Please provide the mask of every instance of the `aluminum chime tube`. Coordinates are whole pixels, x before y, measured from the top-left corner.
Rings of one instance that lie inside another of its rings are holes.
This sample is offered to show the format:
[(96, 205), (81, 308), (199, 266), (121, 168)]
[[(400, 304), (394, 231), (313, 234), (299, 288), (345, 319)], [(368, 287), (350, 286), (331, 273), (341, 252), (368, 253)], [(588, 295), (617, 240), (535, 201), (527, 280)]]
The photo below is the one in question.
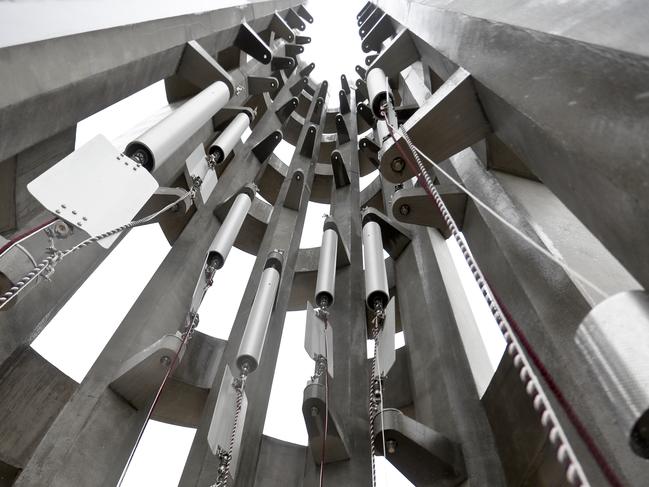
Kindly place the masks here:
[(320, 251), (315, 296), (316, 305), (321, 306), (328, 307), (333, 304), (335, 295), (335, 283), (338, 241), (338, 236), (336, 224), (331, 217), (327, 217), (323, 226), (323, 236)]
[(389, 292), (386, 269), (383, 254), (383, 248), (381, 228), (375, 218), (372, 218), (372, 214), (366, 214), (363, 219), (363, 229), (362, 233), (363, 251), (365, 266), (365, 270), (364, 274), (365, 282), (366, 301), (367, 305), (370, 309), (375, 310), (377, 301), (381, 304), (382, 308), (386, 307), (389, 301)]
[(248, 114), (243, 111), (235, 116), (233, 120), (228, 125), (221, 133), (211, 145), (208, 150), (209, 154), (214, 156), (217, 162), (223, 162), (229, 155), (234, 147), (240, 139), (245, 130), (249, 127), (252, 120)]
[(382, 103), (389, 97), (394, 104), (394, 99), (392, 93), (386, 91), (387, 81), (387, 77), (382, 69), (378, 68), (374, 68), (367, 73), (366, 82), (369, 98), (369, 103), (374, 115), (378, 119), (382, 119), (381, 108)]
[(136, 139), (130, 142), (124, 150), (125, 154), (138, 162), (149, 171), (154, 171), (163, 165), (175, 151), (218, 111), (223, 108), (230, 98), (231, 92), (227, 85), (221, 81), (216, 81), (191, 98), (165, 118)]
[(649, 355), (646, 348), (649, 343), (649, 295), (644, 291), (625, 291), (614, 295), (601, 302), (590, 311), (581, 324), (575, 336), (576, 342), (610, 402), (610, 408), (618, 419), (617, 424), (622, 429), (632, 451), (642, 458), (649, 458)]
[(216, 269), (220, 269), (224, 264), (227, 257), (237, 237), (254, 199), (256, 191), (252, 185), (248, 185), (242, 189), (235, 199), (228, 213), (209, 248), (207, 261), (208, 265), (212, 266)]
[(240, 346), (237, 355), (236, 364), (242, 374), (246, 375), (256, 370), (260, 361), (280, 279), (283, 262), (283, 256), (277, 249), (269, 252), (256, 294), (250, 311)]

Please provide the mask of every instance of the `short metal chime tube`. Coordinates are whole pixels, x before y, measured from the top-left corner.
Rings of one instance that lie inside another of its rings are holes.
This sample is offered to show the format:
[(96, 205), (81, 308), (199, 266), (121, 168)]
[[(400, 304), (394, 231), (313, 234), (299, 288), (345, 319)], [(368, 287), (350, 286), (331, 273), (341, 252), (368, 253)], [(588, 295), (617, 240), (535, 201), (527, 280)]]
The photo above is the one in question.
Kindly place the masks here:
[(279, 250), (273, 250), (268, 255), (256, 294), (250, 311), (245, 329), (237, 355), (236, 363), (243, 376), (247, 375), (257, 369), (260, 360), (280, 280), (283, 262), (283, 257)]
[(250, 115), (246, 112), (240, 112), (234, 118), (209, 147), (208, 152), (211, 157), (212, 155), (215, 163), (220, 163), (226, 160), (241, 137), (246, 129), (249, 128), (251, 121)]
[(394, 102), (393, 94), (385, 89), (388, 88), (387, 77), (382, 69), (378, 68), (373, 68), (367, 73), (366, 80), (367, 88), (369, 96), (369, 103), (374, 115), (378, 119), (383, 119), (382, 110), (382, 106), (387, 99), (390, 98), (392, 105)]
[(246, 185), (236, 197), (227, 215), (217, 233), (210, 247), (208, 254), (208, 265), (218, 270), (223, 266), (228, 255), (233, 246), (255, 197), (256, 189), (253, 185)]
[(189, 139), (204, 124), (227, 103), (232, 94), (227, 84), (221, 81), (216, 81), (191, 98), (165, 118), (136, 139), (129, 143), (123, 152), (139, 163), (149, 171), (153, 171), (161, 167), (179, 147)]
[(316, 285), (315, 298), (316, 304), (321, 307), (327, 308), (333, 304), (335, 295), (335, 285), (338, 237), (337, 228), (335, 223), (331, 217), (327, 217), (323, 226), (323, 234), (320, 252), (317, 277)]
[(370, 212), (363, 217), (363, 229), (362, 233), (363, 251), (365, 266), (365, 273), (364, 271), (365, 282), (366, 302), (368, 307), (373, 310), (383, 309), (387, 306), (389, 299), (389, 292), (386, 269), (383, 254), (383, 247), (381, 229), (379, 224)]

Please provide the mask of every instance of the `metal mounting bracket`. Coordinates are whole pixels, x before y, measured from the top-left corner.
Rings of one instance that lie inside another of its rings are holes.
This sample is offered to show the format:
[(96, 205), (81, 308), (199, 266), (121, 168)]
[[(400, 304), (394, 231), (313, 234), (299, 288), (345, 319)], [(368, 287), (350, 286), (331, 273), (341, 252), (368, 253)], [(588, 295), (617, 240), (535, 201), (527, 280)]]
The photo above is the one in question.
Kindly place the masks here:
[(313, 23), (314, 21), (313, 17), (311, 15), (306, 9), (303, 5), (299, 5), (296, 11), (298, 15), (308, 22), (309, 23)]
[(334, 149), (331, 154), (331, 158), (330, 158), (332, 167), (334, 182), (337, 189), (350, 185), (350, 179), (348, 175), (344, 160), (340, 152)]
[(293, 173), (285, 199), (283, 206), (292, 210), (299, 211), (302, 195), (304, 183), (304, 172), (300, 169), (296, 169)]
[(290, 116), (293, 111), (297, 108), (299, 101), (297, 97), (294, 97), (289, 100), (276, 111), (276, 115), (282, 124), (286, 122)]
[(270, 25), (270, 29), (277, 34), (277, 36), (283, 39), (287, 42), (293, 42), (295, 36), (292, 29), (284, 19), (276, 12), (275, 12), (271, 20)]
[(294, 44), (286, 44), (284, 45), (285, 51), (285, 55), (289, 57), (294, 57), (304, 52), (304, 47), (300, 45)]
[(265, 138), (250, 150), (260, 163), (263, 163), (270, 155), (281, 141), (283, 137), (281, 130), (277, 130), (272, 132)]
[(390, 18), (387, 14), (383, 14), (362, 39), (362, 50), (366, 53), (373, 51), (380, 51), (382, 43), (396, 33), (394, 27)]
[(317, 132), (316, 126), (311, 125), (306, 133), (304, 140), (300, 149), (300, 155), (308, 158), (312, 158), (314, 149)]
[[(410, 418), (397, 409), (388, 408), (381, 411), (374, 419), (374, 444), (378, 454), (382, 455), (415, 485), (459, 485), (466, 477), (466, 473), (463, 455), (460, 445), (452, 441), (443, 435)], [(382, 451), (384, 443), (389, 452)]]
[(247, 76), (248, 92), (249, 95), (257, 95), (265, 92), (269, 92), (275, 90), (279, 88), (279, 82), (277, 78), (273, 77), (263, 77)]
[[(419, 186), (395, 191), (393, 198), (392, 211), (394, 218), (403, 223), (421, 225), (433, 227), (439, 230), (445, 238), (449, 238), (451, 234), (440, 212), (433, 208), (431, 200), (425, 189)], [(437, 190), (459, 228), (462, 228), (468, 196), (463, 192), (458, 190), (452, 184), (437, 186)]]
[(234, 45), (254, 58), (258, 61), (264, 64), (270, 64), (272, 57), (272, 53), (269, 47), (253, 29), (248, 24), (244, 22), (241, 26), (234, 42)]
[(345, 114), (349, 113), (351, 109), (349, 103), (345, 90), (340, 90), (339, 95), (340, 114)]
[(348, 130), (343, 117), (340, 113), (337, 114), (335, 119), (336, 125), (337, 136), (339, 145), (343, 145), (350, 141), (349, 131)]
[(301, 31), (304, 31), (306, 27), (303, 21), (297, 13), (293, 9), (289, 8), (287, 12), (285, 20), (291, 28), (295, 28)]
[(310, 122), (314, 124), (319, 124), (322, 112), (323, 109), (325, 104), (324, 102), (324, 98), (320, 97), (318, 97), (316, 101), (315, 106), (310, 119)]
[(271, 70), (274, 71), (285, 70), (294, 68), (296, 66), (296, 62), (294, 58), (290, 57), (280, 56), (273, 56), (271, 63)]

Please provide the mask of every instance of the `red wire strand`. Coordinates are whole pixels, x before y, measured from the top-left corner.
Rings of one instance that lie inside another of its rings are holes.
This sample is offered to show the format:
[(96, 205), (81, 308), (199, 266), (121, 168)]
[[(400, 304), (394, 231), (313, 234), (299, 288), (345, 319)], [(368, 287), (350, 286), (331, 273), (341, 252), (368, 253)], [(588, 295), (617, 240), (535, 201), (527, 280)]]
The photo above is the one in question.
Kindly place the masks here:
[[(517, 336), (530, 359), (545, 381), (566, 414), (569, 420), (595, 460), (605, 477), (613, 487), (623, 487), (623, 484), (608, 462), (576, 412), (566, 398), (558, 385), (537, 354), (506, 306), (493, 290), (492, 286), (487, 282), (493, 293), (506, 318)], [(441, 212), (434, 199), (433, 195), (421, 173), (405, 152), (394, 135), (393, 129), (388, 126), (396, 147), (417, 178), (420, 184), (425, 190), (435, 207)]]
[(13, 237), (0, 248), (0, 257), (2, 257), (7, 250), (11, 248), (11, 247), (25, 238), (34, 234), (38, 232), (38, 231), (56, 221), (59, 218), (55, 217), (36, 226), (29, 230), (23, 232)]

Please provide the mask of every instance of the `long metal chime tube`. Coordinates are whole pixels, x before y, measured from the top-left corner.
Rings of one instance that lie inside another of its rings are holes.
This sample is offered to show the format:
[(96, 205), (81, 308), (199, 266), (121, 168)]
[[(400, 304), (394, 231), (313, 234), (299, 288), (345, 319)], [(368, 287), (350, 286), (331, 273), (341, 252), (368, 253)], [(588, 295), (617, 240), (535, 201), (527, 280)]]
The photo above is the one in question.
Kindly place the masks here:
[(389, 300), (389, 292), (386, 269), (383, 254), (383, 246), (381, 228), (375, 217), (370, 213), (366, 213), (362, 218), (363, 229), (362, 233), (363, 253), (365, 264), (365, 270), (364, 274), (365, 280), (366, 304), (373, 311), (374, 317), (372, 321), (371, 337), (374, 341), (374, 352), (369, 389), (368, 406), (372, 477), (372, 485), (376, 486), (374, 431), (374, 420), (381, 409), (382, 397), (381, 377), (377, 375), (377, 359), (379, 347), (379, 331), (385, 319), (385, 309)]
[(372, 310), (376, 310), (377, 302), (383, 310), (389, 301), (389, 293), (387, 277), (383, 254), (383, 246), (380, 224), (371, 218), (371, 214), (367, 214), (363, 220), (363, 230), (362, 235), (363, 249), (363, 253), (365, 265), (365, 289), (367, 306)]
[(208, 149), (209, 155), (212, 156), (215, 163), (223, 162), (229, 155), (239, 140), (246, 129), (249, 128), (251, 121), (250, 117), (246, 112), (241, 112), (235, 116), (233, 120), (228, 125), (215, 140)]
[(149, 171), (154, 171), (163, 165), (177, 149), (217, 112), (226, 105), (232, 94), (228, 86), (223, 81), (217, 81), (207, 87), (190, 99), (164, 119), (136, 139), (129, 143), (125, 149), (125, 154), (138, 162)]
[(246, 375), (256, 370), (260, 361), (280, 279), (283, 262), (283, 257), (279, 250), (274, 250), (269, 253), (251, 309), (237, 355), (236, 364), (242, 374)]
[(215, 269), (219, 269), (223, 266), (228, 255), (232, 248), (250, 208), (256, 192), (256, 186), (248, 185), (237, 195), (228, 213), (214, 239), (210, 246), (208, 253), (208, 265)]
[(315, 300), (318, 306), (325, 308), (329, 307), (333, 304), (335, 296), (335, 284), (338, 236), (335, 222), (328, 216), (323, 227), (323, 234), (320, 252), (315, 294)]

